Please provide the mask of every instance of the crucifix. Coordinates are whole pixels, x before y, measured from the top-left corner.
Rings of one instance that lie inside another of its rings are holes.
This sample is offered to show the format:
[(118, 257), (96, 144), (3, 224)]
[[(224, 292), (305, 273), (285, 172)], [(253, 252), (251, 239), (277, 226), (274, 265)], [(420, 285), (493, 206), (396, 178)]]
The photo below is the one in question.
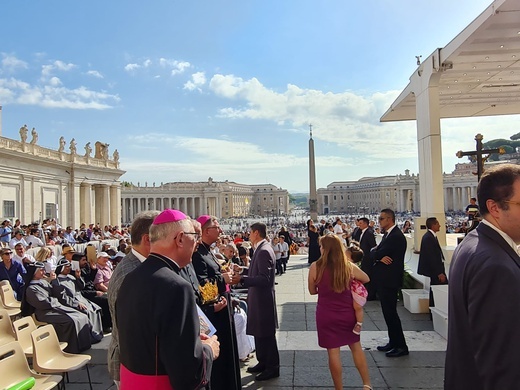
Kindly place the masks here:
[[(501, 148), (489, 149), (483, 149), (482, 146), (483, 135), (479, 133), (475, 136), (476, 146), (476, 151), (472, 151), (468, 152), (459, 151), (455, 154), (458, 158), (462, 158), (464, 156), (471, 156), (475, 157), (477, 164), (477, 171), (478, 181), (480, 181), (482, 175), (484, 170), (484, 164), (490, 156), (491, 154), (495, 153), (504, 154), (506, 149), (499, 147)], [(487, 152), (487, 156), (482, 155)]]

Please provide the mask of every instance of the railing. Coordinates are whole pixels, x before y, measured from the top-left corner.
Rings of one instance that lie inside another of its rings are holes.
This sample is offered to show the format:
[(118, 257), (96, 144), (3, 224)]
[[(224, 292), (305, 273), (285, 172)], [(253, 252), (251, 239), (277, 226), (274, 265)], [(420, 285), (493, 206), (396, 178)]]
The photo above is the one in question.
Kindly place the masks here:
[(94, 157), (63, 152), (43, 147), (35, 144), (25, 143), (0, 136), (0, 146), (1, 148), (19, 152), (27, 153), (49, 159), (61, 161), (66, 161), (98, 167), (103, 167), (115, 169), (119, 169), (119, 161), (99, 159)]

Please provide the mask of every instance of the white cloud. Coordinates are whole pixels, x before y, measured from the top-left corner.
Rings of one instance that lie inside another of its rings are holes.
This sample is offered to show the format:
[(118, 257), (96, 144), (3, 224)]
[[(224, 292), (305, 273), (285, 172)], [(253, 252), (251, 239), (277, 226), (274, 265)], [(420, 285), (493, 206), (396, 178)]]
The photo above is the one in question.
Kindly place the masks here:
[(130, 72), (134, 71), (140, 68), (141, 66), (141, 65), (134, 63), (129, 63), (124, 67), (125, 71)]
[(8, 54), (2, 53), (1, 69), (7, 71), (11, 73), (16, 71), (20, 69), (27, 69), (28, 65), (25, 61), (21, 60), (14, 56)]
[(75, 68), (77, 66), (71, 63), (66, 63), (62, 61), (58, 60), (57, 59), (54, 63), (47, 65), (43, 65), (42, 68), (42, 77), (44, 78), (48, 77), (56, 71), (61, 71), (66, 72), (71, 70)]
[(326, 92), (310, 89), (305, 89), (289, 84), (284, 92), (280, 92), (266, 88), (257, 78), (247, 80), (231, 75), (223, 75), (217, 74), (212, 77), (209, 83), (210, 90), (220, 97), (239, 102), (237, 105), (220, 109), (219, 115), (224, 118), (242, 118), (260, 120), (270, 120), (280, 125), (307, 129), (309, 124), (314, 124), (314, 138), (342, 146), (351, 151), (356, 151), (368, 157), (402, 158), (416, 156), (417, 148), (414, 123), (393, 123), (383, 124), (378, 121), (380, 117), (398, 94), (396, 90), (383, 93), (378, 92), (370, 96), (363, 96), (350, 91), (339, 93)]
[(104, 78), (102, 74), (100, 72), (93, 70), (89, 70), (88, 72), (87, 70), (87, 75), (94, 76), (92, 77), (98, 78), (102, 78), (100, 79)]
[(96, 109), (101, 110), (111, 108), (113, 104), (119, 102), (120, 98), (116, 95), (112, 95), (107, 93), (94, 91), (82, 86), (78, 88), (68, 88), (63, 86), (59, 78), (53, 77), (46, 84), (40, 85), (33, 85), (13, 78), (7, 79), (0, 78), (0, 96), (6, 104), (14, 104), (31, 105), (56, 108), (83, 109)]
[(53, 76), (51, 79), (50, 77), (49, 84), (52, 86), (56, 87), (61, 85), (62, 84), (61, 80), (57, 77)]
[(180, 61), (172, 59), (162, 58), (162, 57), (157, 60), (155, 60), (148, 58), (144, 60), (140, 63), (138, 62), (134, 63), (130, 63), (125, 66), (125, 70), (129, 72), (135, 71), (139, 69), (151, 69), (154, 73), (152, 77), (156, 77), (159, 69), (164, 69), (168, 71), (171, 76), (174, 76), (183, 73), (192, 66), (190, 63), (185, 61)]
[(200, 90), (200, 86), (201, 88), (206, 82), (206, 77), (204, 72), (198, 72), (193, 74), (192, 75), (191, 80), (185, 83), (183, 88), (191, 91), (196, 89)]
[(182, 74), (187, 68), (188, 70), (191, 66), (190, 62), (185, 61), (180, 61), (172, 59), (160, 58), (159, 61), (159, 65), (164, 68), (171, 69), (171, 75)]
[(176, 62), (171, 72), (171, 74), (172, 76), (183, 73), (185, 70), (190, 68), (191, 66), (189, 62), (182, 61), (184, 62)]

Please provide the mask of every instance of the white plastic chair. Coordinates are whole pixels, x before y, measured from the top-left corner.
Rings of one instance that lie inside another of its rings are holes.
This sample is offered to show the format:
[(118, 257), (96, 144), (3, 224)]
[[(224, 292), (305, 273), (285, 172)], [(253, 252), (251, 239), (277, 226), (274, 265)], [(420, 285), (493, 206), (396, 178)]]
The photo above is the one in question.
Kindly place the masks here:
[[(33, 348), (31, 335), (33, 331), (37, 329), (37, 327), (32, 317), (27, 316), (13, 322), (13, 326), (17, 341), (19, 342), (26, 357), (32, 357), (33, 353)], [(67, 342), (60, 342), (60, 347), (62, 351), (68, 346)]]
[(8, 388), (22, 382), (31, 377), (35, 378), (36, 383), (31, 389), (38, 390), (49, 390), (54, 388), (59, 384), (62, 379), (59, 375), (43, 375), (37, 374), (31, 371), (21, 347), (17, 341), (13, 341), (4, 345), (0, 346), (0, 371), (3, 375), (0, 375), (0, 388), (3, 389)]
[(6, 344), (16, 340), (15, 335), (10, 317), (8, 311), (0, 307), (0, 345)]
[(10, 284), (6, 284), (1, 286), (0, 290), (0, 294), (2, 297), (3, 301), (3, 305), (8, 308), (13, 308), (20, 309), (21, 305), (21, 302), (17, 301), (15, 298), (14, 293)]
[[(91, 359), (91, 355), (81, 354), (72, 354), (64, 352), (61, 350), (59, 341), (54, 328), (52, 325), (46, 325), (35, 330), (31, 334), (33, 349), (33, 367), (36, 372), (46, 374), (51, 374), (60, 373), (64, 374), (78, 369), (84, 366), (86, 367), (90, 388), (92, 390), (92, 385), (88, 365)], [(63, 381), (63, 388), (65, 388), (65, 381)]]

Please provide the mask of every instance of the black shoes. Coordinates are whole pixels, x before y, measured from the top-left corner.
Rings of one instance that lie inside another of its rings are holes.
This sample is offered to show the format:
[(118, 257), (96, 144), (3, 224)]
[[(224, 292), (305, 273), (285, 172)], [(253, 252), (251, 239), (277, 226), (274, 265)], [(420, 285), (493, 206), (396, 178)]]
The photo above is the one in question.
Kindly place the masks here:
[(408, 348), (394, 348), (384, 354), (388, 357), (399, 357), (407, 355), (409, 355), (409, 351)]
[(383, 352), (388, 352), (392, 350), (393, 348), (389, 343), (383, 346), (379, 346), (378, 345), (377, 350)]
[(271, 379), (276, 378), (280, 376), (279, 371), (279, 369), (268, 369), (258, 374), (255, 378), (255, 380), (260, 381), (268, 380)]
[(254, 366), (248, 367), (246, 371), (249, 373), (260, 373), (264, 371), (265, 370), (265, 366), (263, 364), (259, 363)]

